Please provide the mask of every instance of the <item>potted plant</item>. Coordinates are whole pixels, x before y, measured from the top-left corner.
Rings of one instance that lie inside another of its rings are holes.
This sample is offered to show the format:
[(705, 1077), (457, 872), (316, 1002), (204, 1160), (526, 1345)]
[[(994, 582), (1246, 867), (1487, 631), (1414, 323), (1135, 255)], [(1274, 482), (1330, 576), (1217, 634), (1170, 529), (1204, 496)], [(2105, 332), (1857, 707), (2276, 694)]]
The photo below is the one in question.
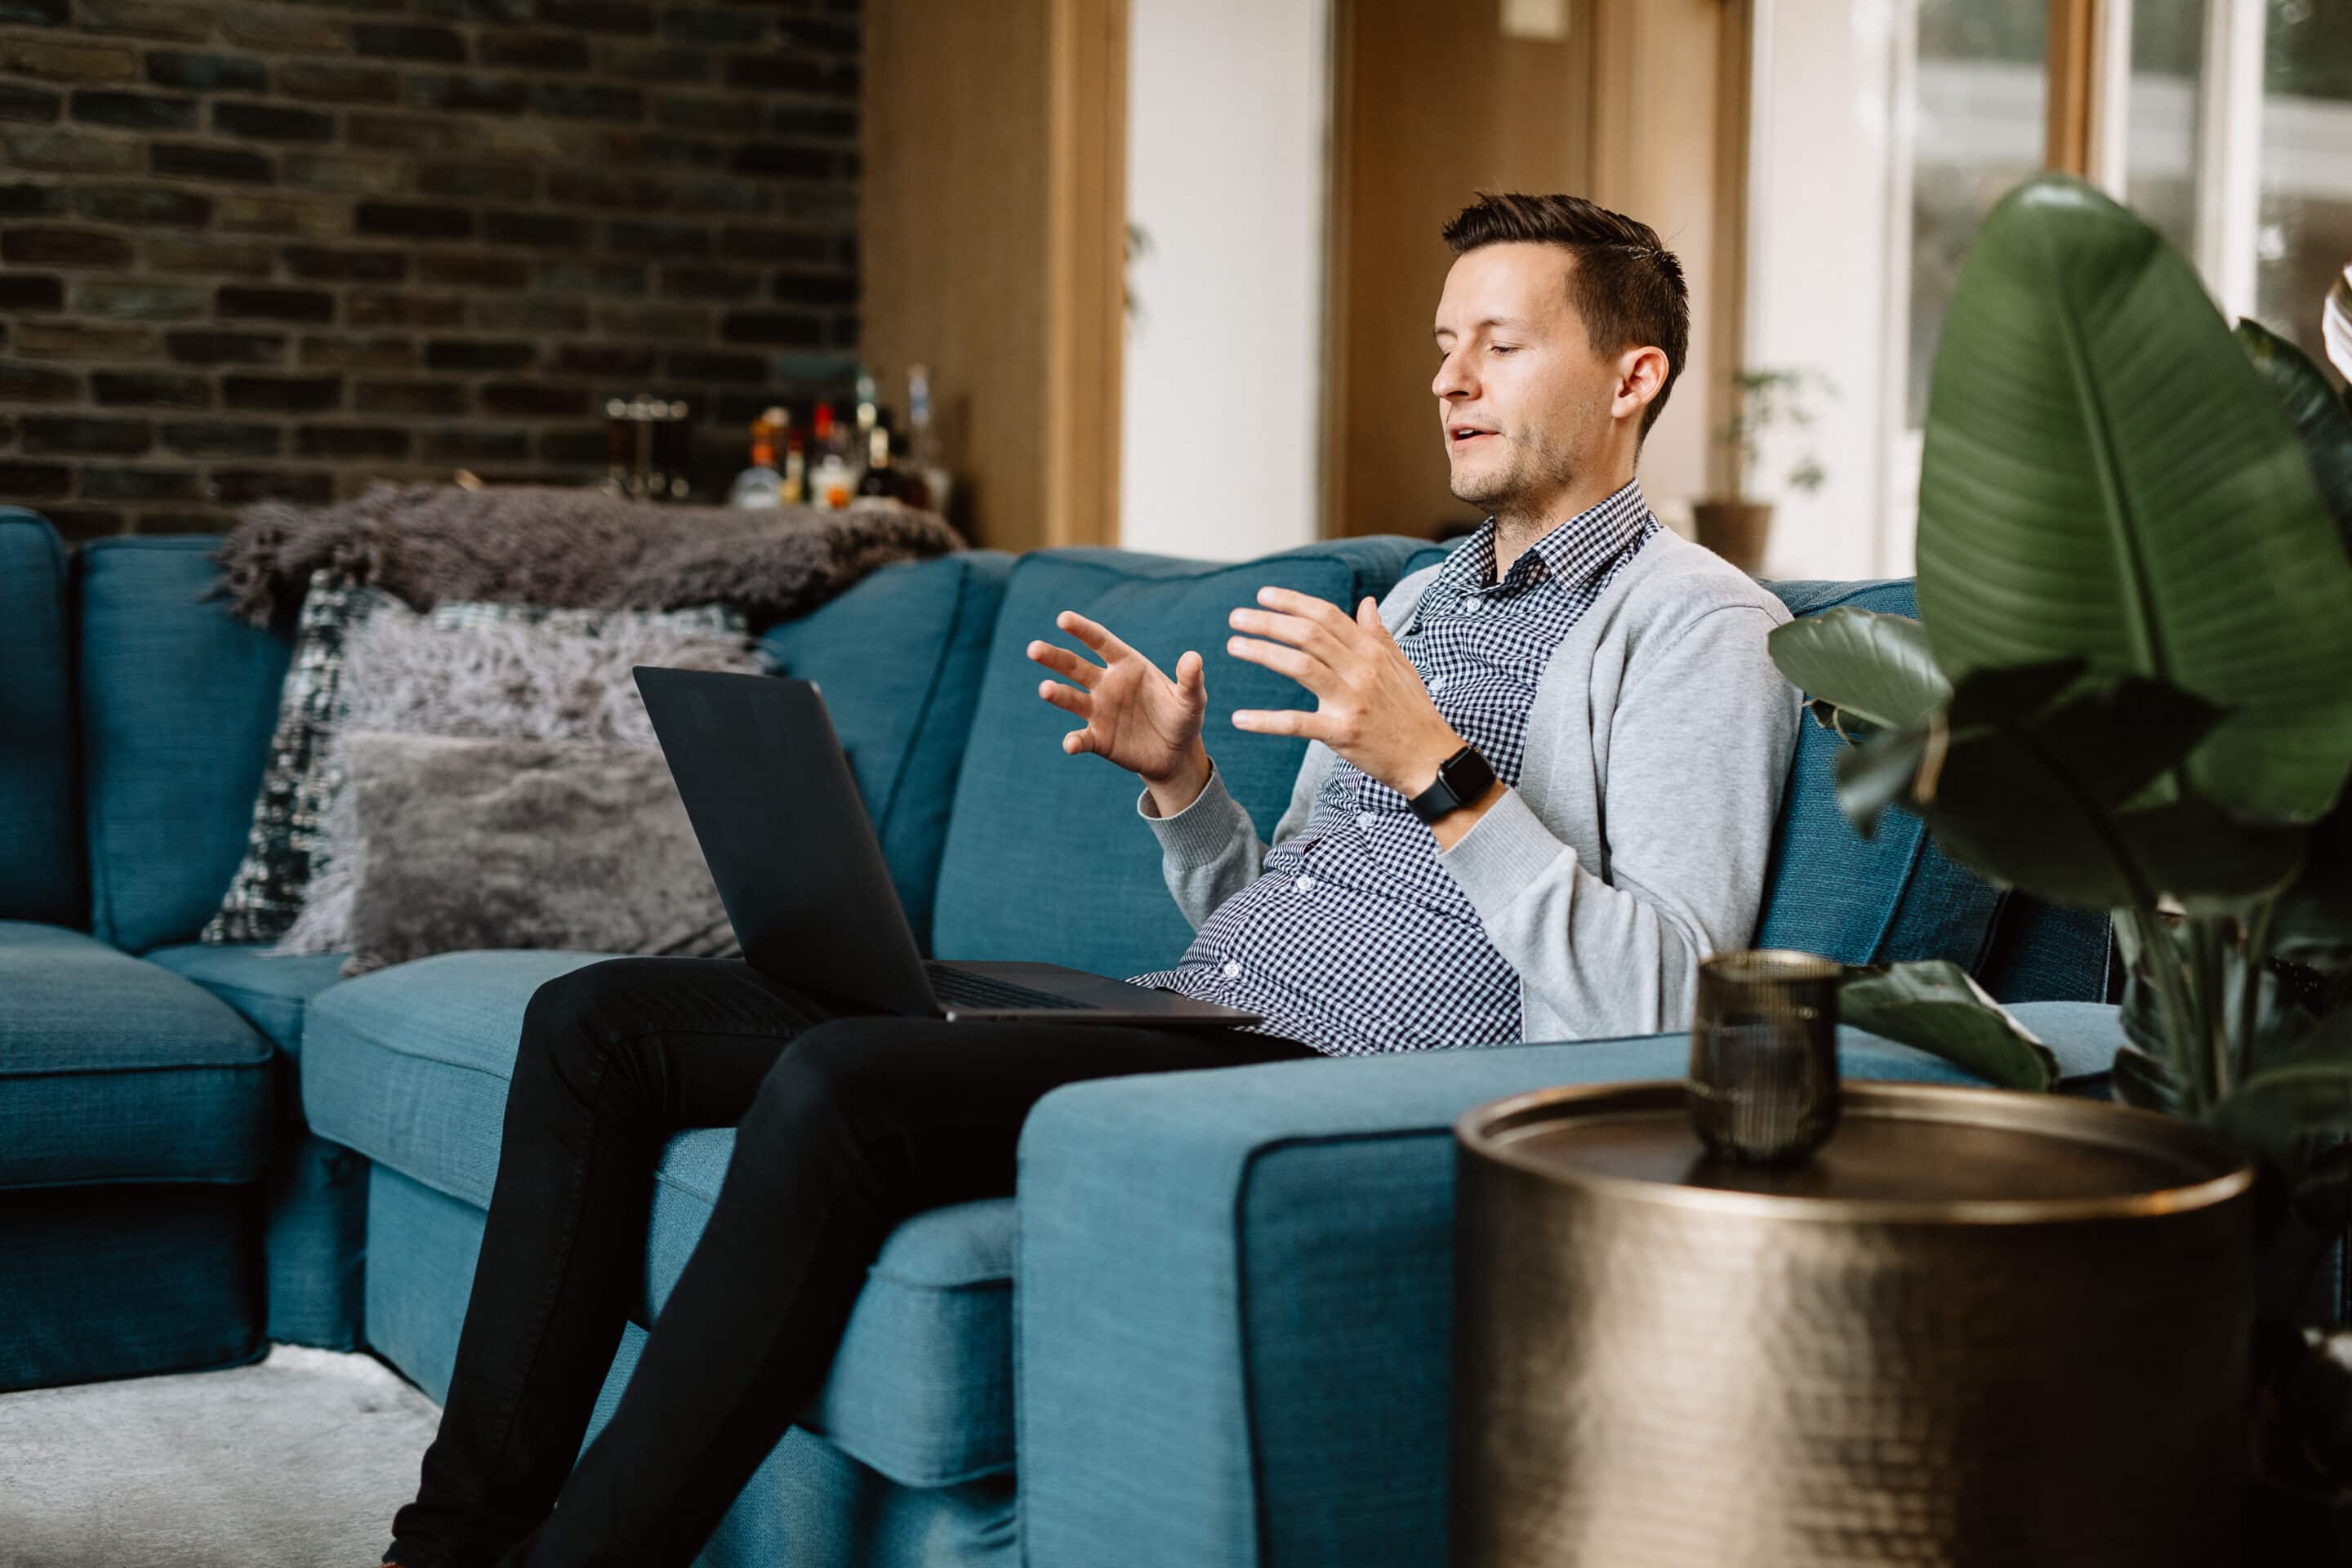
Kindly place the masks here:
[[(2065, 905), (2111, 910), (2127, 962), (2114, 1092), (2130, 1103), (2212, 1124), (2260, 1158), (2269, 1193), (2254, 1394), (2257, 1437), (2248, 1562), (2352, 1562), (2352, 1362), (2336, 1358), (2342, 1300), (2310, 1300), (2312, 1272), (2352, 1218), (2352, 809), (2345, 800), (2352, 756), (2352, 410), (2301, 352), (2250, 321), (2231, 331), (2189, 266), (2149, 226), (2080, 181), (2049, 175), (2011, 192), (1980, 231), (1959, 279), (1932, 377), (1919, 498), (1917, 620), (1839, 609), (1774, 633), (1775, 661), (1853, 743), (1837, 758), (1841, 808), (1862, 833), (1894, 806), (1918, 812), (1947, 852), (1987, 878)], [(2025, 1088), (2047, 1085), (2028, 1055), (1980, 1056), (1966, 1064)]]
[[(1811, 396), (1834, 395), (1829, 381), (1817, 372), (1805, 369), (1748, 368), (1731, 374), (1732, 414), (1716, 437), (1731, 457), (1732, 489), (1729, 498), (1696, 501), (1693, 509), (1698, 542), (1751, 574), (1759, 570), (1771, 523), (1773, 503), (1750, 499), (1767, 434), (1779, 428), (1809, 429), (1814, 419)], [(1819, 489), (1827, 475), (1817, 456), (1808, 448), (1791, 465), (1782, 479), (1788, 489), (1808, 494)]]

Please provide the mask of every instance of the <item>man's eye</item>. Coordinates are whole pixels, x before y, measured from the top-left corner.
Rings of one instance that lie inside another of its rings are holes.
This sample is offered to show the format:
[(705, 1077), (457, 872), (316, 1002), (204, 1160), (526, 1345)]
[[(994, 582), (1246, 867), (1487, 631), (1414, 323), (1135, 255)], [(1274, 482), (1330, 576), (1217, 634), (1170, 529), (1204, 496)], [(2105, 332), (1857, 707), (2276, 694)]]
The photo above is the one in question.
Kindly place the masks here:
[(1498, 354), (1502, 354), (1516, 352), (1517, 345), (1491, 345), (1491, 352)]

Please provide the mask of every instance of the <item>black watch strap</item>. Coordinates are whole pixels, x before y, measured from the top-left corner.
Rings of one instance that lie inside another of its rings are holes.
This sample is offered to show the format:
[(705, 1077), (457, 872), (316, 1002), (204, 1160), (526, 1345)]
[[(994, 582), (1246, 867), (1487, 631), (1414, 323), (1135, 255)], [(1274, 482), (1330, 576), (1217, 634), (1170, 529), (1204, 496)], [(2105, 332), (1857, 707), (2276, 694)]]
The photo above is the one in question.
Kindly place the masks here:
[(1496, 780), (1492, 767), (1475, 747), (1466, 743), (1439, 766), (1436, 778), (1429, 787), (1408, 802), (1409, 807), (1424, 823), (1433, 823), (1451, 812), (1483, 797)]

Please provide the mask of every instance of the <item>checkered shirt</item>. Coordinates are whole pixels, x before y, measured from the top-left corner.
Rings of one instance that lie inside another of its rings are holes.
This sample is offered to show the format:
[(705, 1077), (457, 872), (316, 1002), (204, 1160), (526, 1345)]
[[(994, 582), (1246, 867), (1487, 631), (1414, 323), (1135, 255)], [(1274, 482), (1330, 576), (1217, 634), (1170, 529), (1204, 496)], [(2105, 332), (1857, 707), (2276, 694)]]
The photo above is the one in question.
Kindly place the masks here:
[[(1340, 759), (1321, 784), (1307, 826), (1270, 850), (1261, 876), (1211, 913), (1177, 968), (1133, 977), (1131, 981), (1260, 1013), (1258, 1030), (1302, 1041), (1327, 1054), (1343, 1056), (1515, 1040), (1522, 1030), (1518, 976), (1487, 938), (1475, 910), (1440, 860), (1433, 833), (1409, 810), (1406, 798)], [(1481, 752), (1505, 784), (1519, 783), (1528, 713), (1546, 666), (1567, 633), (1659, 528), (1635, 481), (1540, 539), (1494, 583), (1496, 526), (1491, 519), (1445, 561), (1397, 637), (1450, 725)]]

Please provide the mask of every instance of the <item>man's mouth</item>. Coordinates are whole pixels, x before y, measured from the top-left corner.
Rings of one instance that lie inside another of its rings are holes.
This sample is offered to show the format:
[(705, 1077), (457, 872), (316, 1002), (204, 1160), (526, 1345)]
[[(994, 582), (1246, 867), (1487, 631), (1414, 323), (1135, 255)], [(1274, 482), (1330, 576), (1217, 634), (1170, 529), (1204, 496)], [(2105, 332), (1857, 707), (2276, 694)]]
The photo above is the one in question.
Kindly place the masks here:
[(1448, 427), (1449, 449), (1456, 451), (1462, 450), (1475, 444), (1478, 439), (1494, 437), (1497, 433), (1484, 427), (1471, 426), (1456, 425)]

